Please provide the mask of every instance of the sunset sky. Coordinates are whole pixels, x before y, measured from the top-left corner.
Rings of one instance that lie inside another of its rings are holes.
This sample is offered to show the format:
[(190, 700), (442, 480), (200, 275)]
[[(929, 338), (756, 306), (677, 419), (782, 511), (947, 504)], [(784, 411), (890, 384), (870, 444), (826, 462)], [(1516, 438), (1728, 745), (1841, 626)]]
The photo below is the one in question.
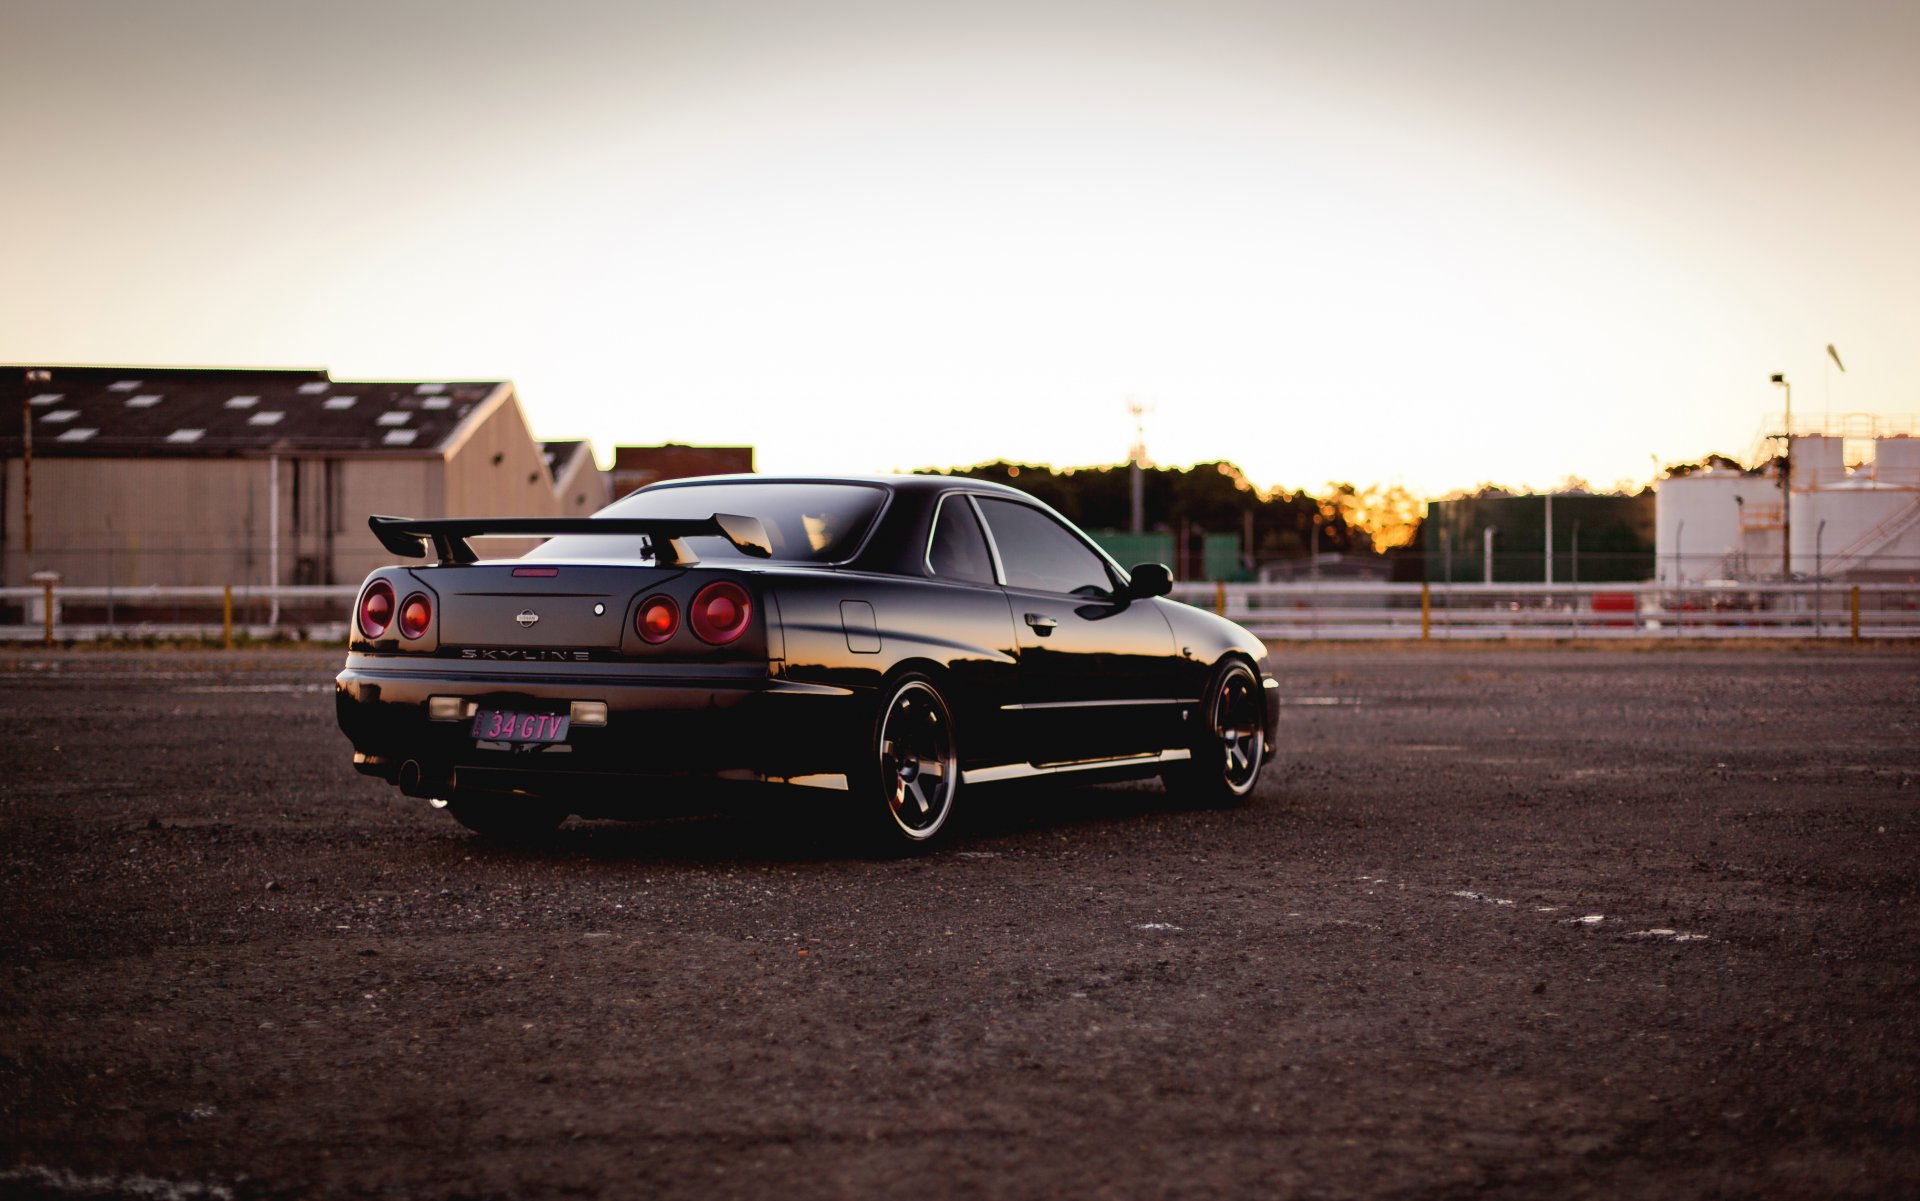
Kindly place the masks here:
[(513, 378), (541, 437), (753, 444), (767, 471), (870, 471), (1007, 458), (1067, 465), (1120, 461), (1132, 438), (1128, 399), (1148, 405), (1147, 445), (1161, 464), (1231, 458), (1261, 485), (1400, 482), (1425, 495), (1478, 483), (1645, 480), (1659, 461), (1748, 452), (1781, 397), (1767, 375), (1788, 372), (1798, 413), (1920, 414), (1920, 3), (1709, 2), (995, 3), (109, 3), (1, 1), (0, 362), (325, 366), (342, 378)]

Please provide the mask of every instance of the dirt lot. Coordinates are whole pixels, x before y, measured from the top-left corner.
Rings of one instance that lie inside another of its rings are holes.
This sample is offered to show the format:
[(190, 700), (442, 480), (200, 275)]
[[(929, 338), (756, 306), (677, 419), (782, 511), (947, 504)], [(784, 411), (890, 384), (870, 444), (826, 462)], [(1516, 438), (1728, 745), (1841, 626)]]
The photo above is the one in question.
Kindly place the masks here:
[(38, 1197), (1311, 1197), (1920, 1196), (1920, 655), (1910, 650), (1442, 650), (1326, 648), (1285, 652), (1281, 751), (1250, 806), (1234, 812), (1187, 812), (1149, 787), (971, 793), (967, 825), (948, 852), (902, 863), (850, 860), (765, 806), (637, 824), (572, 823), (548, 846), (514, 853), (475, 842), (446, 817), (353, 774), (331, 715), (332, 654), (0, 654), (0, 1014), (0, 1193)]

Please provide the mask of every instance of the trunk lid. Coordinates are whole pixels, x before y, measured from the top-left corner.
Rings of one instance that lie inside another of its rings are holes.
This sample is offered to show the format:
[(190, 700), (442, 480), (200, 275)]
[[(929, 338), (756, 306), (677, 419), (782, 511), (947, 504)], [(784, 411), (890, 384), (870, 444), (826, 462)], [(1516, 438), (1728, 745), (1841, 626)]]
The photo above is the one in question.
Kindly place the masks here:
[(417, 572), (438, 594), (440, 642), (443, 646), (618, 649), (635, 600), (686, 573), (684, 569), (636, 565), (484, 564), (426, 569)]

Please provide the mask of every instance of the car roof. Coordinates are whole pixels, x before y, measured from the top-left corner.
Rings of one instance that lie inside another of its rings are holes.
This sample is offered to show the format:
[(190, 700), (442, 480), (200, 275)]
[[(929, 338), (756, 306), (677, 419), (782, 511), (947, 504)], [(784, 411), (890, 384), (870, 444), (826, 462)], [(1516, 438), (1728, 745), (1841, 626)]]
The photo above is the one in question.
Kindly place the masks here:
[(1002, 497), (1051, 512), (1042, 501), (1016, 488), (994, 482), (953, 475), (769, 475), (756, 473), (694, 477), (661, 481), (627, 495), (704, 484), (846, 484), (885, 488), (897, 503), (888, 504), (854, 555), (837, 565), (909, 576), (924, 575), (926, 546), (937, 498), (945, 493), (964, 492)]
[(702, 476), (660, 481), (646, 486), (646, 490), (717, 483), (790, 484), (794, 483), (857, 484), (885, 487), (895, 491), (919, 493), (942, 492), (957, 489), (995, 493), (1032, 502), (1035, 498), (1019, 489), (995, 482), (954, 475), (895, 474), (856, 475), (773, 475), (758, 473)]

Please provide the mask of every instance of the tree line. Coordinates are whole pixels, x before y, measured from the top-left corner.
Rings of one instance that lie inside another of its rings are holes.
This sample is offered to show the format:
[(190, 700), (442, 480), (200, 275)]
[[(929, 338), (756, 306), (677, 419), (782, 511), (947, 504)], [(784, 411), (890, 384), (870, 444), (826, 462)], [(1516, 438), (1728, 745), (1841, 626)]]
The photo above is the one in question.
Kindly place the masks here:
[[(1425, 505), (1400, 485), (1358, 487), (1345, 483), (1331, 483), (1318, 496), (1304, 490), (1258, 489), (1232, 462), (1220, 461), (1179, 468), (1149, 466), (1142, 469), (1144, 528), (1177, 532), (1250, 533), (1254, 559), (1264, 561), (1304, 557), (1317, 547), (1322, 554), (1389, 550), (1409, 544), (1415, 538)], [(1056, 469), (1049, 466), (999, 461), (967, 467), (922, 470), (921, 474), (956, 476), (1012, 485), (1047, 503), (1085, 529), (1127, 530), (1131, 522), (1131, 466), (1115, 465)]]

